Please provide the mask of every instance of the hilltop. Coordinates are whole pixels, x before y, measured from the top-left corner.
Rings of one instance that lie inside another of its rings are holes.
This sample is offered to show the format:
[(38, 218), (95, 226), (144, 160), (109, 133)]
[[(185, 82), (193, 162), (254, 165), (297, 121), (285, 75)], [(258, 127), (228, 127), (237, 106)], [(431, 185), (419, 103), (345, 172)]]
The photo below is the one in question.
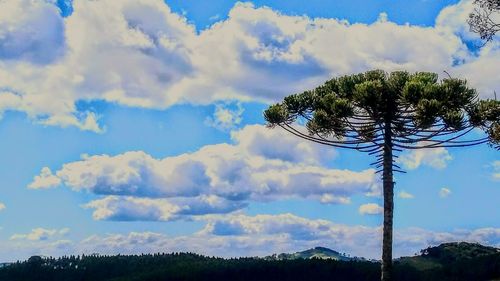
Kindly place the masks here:
[(269, 256), (264, 259), (273, 260), (284, 260), (305, 259), (327, 259), (339, 261), (364, 260), (364, 258), (351, 257), (344, 253), (340, 253), (334, 250), (324, 247), (317, 247), (310, 249), (299, 252), (293, 253), (285, 253), (277, 254)]

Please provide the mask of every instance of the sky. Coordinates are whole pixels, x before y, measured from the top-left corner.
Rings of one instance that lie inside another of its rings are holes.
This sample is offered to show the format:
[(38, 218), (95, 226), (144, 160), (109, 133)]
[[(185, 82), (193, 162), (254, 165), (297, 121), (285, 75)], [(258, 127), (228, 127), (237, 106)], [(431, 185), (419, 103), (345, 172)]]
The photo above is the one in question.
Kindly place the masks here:
[[(497, 38), (485, 45), (468, 28), (466, 22), (473, 1), (440, 1), (422, 0), (394, 1), (344, 0), (278, 1), (122, 0), (0, 0), (0, 209), (0, 262), (25, 259), (32, 255), (102, 254), (187, 251), (220, 256), (259, 256), (323, 246), (358, 256), (378, 258), (381, 251), (381, 210), (380, 179), (369, 164), (374, 161), (369, 155), (307, 143), (278, 129), (267, 129), (261, 112), (287, 95), (310, 89), (333, 77), (372, 69), (447, 72), (455, 77), (466, 78), (482, 98), (492, 98), (495, 90), (500, 92), (500, 42)], [(435, 149), (401, 153), (400, 163), (409, 173), (395, 175), (394, 256), (411, 255), (426, 247), (448, 241), (471, 241), (500, 247), (500, 157), (498, 152), (485, 145), (460, 149)]]

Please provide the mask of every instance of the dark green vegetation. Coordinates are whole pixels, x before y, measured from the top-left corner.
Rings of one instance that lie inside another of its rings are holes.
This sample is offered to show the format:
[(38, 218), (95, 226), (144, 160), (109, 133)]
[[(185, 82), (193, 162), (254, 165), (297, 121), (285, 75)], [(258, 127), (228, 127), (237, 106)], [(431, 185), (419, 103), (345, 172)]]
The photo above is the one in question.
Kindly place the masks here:
[[(273, 281), (300, 280), (380, 280), (380, 266), (378, 262), (359, 260), (338, 261), (330, 257), (342, 254), (325, 248), (316, 248), (287, 256), (287, 259), (271, 258), (250, 258), (228, 259), (208, 257), (187, 253), (122, 256), (74, 256), (55, 259), (35, 256), (24, 262), (18, 262), (0, 269), (0, 281), (80, 281), (87, 280), (91, 281), (160, 280), (237, 280)], [(403, 281), (426, 280), (491, 280), (500, 279), (500, 249), (462, 242), (463, 243), (449, 243), (423, 250), (420, 256), (400, 258), (394, 262), (394, 279)], [(323, 258), (316, 258), (319, 252)]]
[(417, 276), (424, 280), (496, 280), (500, 279), (500, 249), (470, 243), (461, 242), (457, 243), (449, 243), (443, 244), (437, 247), (431, 247), (421, 251), (421, 256), (399, 258), (395, 261), (396, 267), (409, 268), (418, 272)]
[[(479, 100), (476, 90), (469, 88), (465, 80), (450, 78), (439, 81), (437, 73), (422, 72), (412, 73), (401, 71), (387, 73), (378, 69), (362, 73), (334, 78), (311, 90), (285, 97), (282, 102), (271, 106), (263, 113), (270, 128), (279, 127), (300, 138), (324, 145), (346, 149), (356, 150), (374, 155), (375, 160), (372, 164), (382, 175), (384, 205), (383, 220), (381, 280), (386, 281), (395, 280), (392, 276), (392, 259), (394, 196), (394, 172), (406, 173), (396, 163), (397, 153), (408, 150), (471, 146), (487, 143), (500, 149), (500, 100)], [(485, 137), (471, 137), (475, 128), (485, 131)]]

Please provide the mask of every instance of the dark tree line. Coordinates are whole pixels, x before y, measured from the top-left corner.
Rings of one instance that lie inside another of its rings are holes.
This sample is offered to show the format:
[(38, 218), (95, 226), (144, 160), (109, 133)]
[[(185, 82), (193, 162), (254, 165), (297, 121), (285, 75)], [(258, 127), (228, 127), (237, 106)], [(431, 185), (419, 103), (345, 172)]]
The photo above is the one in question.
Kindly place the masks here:
[[(274, 260), (255, 258), (247, 258), (227, 259), (208, 257), (187, 253), (177, 253), (173, 254), (164, 254), (101, 256), (96, 255), (84, 256), (73, 256), (57, 258), (35, 256), (26, 261), (16, 263), (0, 269), (0, 281), (149, 281), (163, 280), (178, 281), (204, 280), (259, 281), (348, 280), (366, 281), (379, 280), (380, 276), (380, 266), (379, 262), (361, 261), (341, 261), (314, 259)], [(453, 255), (438, 248), (424, 249), (425, 255), (418, 258), (439, 262), (440, 266), (427, 270), (422, 270), (399, 261), (395, 261), (394, 278), (401, 281), (432, 280), (491, 280), (500, 277), (500, 253), (488, 253), (471, 257), (469, 253)]]
[(167, 280), (177, 281), (200, 280), (247, 280), (251, 281), (280, 280), (374, 280), (378, 278), (379, 272), (379, 266), (369, 262), (339, 262), (323, 260), (277, 260), (271, 261), (263, 259), (253, 258), (221, 259), (223, 258), (208, 257), (188, 253), (172, 254), (137, 255), (127, 256), (78, 256), (64, 257), (56, 259), (50, 258), (32, 257), (28, 261), (16, 263), (0, 270), (0, 281), (82, 281), (86, 280), (97, 281), (105, 280), (122, 281), (140, 281)]

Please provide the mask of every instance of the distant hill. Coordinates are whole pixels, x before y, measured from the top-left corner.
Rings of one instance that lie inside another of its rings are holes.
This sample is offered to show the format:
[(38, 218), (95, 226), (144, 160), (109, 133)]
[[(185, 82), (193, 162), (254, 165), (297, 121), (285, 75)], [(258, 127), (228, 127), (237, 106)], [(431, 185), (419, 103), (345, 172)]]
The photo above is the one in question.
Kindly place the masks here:
[(283, 253), (267, 257), (265, 258), (270, 259), (283, 260), (306, 259), (314, 259), (312, 258), (321, 259), (329, 259), (339, 261), (363, 260), (363, 258), (351, 257), (347, 256), (346, 254), (342, 254), (336, 251), (323, 247), (317, 247), (303, 251), (289, 254), (290, 253)]
[(481, 256), (495, 255), (500, 253), (500, 249), (498, 248), (486, 246), (477, 243), (459, 242), (452, 243), (445, 243), (440, 245), (436, 247), (431, 247), (421, 251), (421, 256), (428, 258), (435, 258), (444, 261), (454, 261), (462, 259), (469, 259), (483, 257)]
[[(182, 281), (198, 280), (267, 281), (338, 280), (376, 281), (380, 279), (380, 263), (376, 261), (369, 261), (359, 258), (352, 258), (328, 248), (317, 247), (305, 251), (289, 254), (278, 254), (263, 258), (240, 258), (226, 259), (187, 253), (103, 256), (98, 255), (82, 256), (70, 256), (57, 258), (34, 256), (23, 262), (17, 262), (0, 268), (0, 281), (153, 281), (157, 280)], [(458, 242), (460, 243), (448, 243), (422, 250), (420, 255), (412, 257), (404, 257), (394, 261), (394, 276), (397, 281), (440, 280), (467, 281), (500, 280), (500, 249), (472, 243)]]
[(403, 257), (395, 260), (395, 266), (402, 268), (410, 268), (418, 271), (421, 276), (426, 276), (432, 280), (439, 280), (440, 277), (444, 280), (450, 276), (455, 276), (453, 280), (493, 280), (493, 278), (500, 280), (500, 249), (481, 245), (476, 243), (458, 242), (452, 243), (445, 243), (435, 247), (430, 247), (421, 251), (420, 255), (411, 257)]
[(445, 243), (435, 247), (430, 247), (421, 251), (421, 255), (413, 257), (403, 257), (397, 260), (398, 263), (412, 266), (420, 270), (425, 270), (435, 268), (439, 268), (446, 264), (455, 263), (463, 261), (469, 261), (471, 260), (500, 255), (500, 249), (481, 245), (476, 243), (458, 242), (452, 243)]

